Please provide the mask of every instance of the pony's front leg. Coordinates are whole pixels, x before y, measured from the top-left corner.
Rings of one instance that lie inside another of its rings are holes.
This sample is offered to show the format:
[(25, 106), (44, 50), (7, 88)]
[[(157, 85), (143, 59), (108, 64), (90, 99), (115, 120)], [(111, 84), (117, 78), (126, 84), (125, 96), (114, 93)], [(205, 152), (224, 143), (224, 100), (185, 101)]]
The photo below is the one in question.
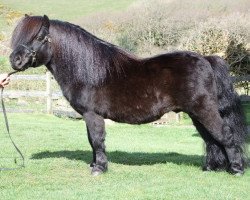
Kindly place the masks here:
[(83, 115), (84, 116), (87, 127), (89, 141), (91, 146), (93, 150), (93, 154), (92, 171), (92, 175), (96, 176), (100, 174), (101, 174), (107, 170), (107, 162), (108, 164), (107, 157), (105, 151), (105, 146), (104, 142), (105, 140), (105, 125), (103, 117), (100, 116), (93, 112), (88, 112)]

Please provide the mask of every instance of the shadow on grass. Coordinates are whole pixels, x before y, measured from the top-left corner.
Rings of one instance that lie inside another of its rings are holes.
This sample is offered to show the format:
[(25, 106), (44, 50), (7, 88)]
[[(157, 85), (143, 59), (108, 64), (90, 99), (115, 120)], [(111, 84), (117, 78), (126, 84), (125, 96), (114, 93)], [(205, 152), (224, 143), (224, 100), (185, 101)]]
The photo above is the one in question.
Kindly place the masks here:
[[(154, 153), (132, 152), (114, 151), (112, 152), (108, 152), (108, 160), (111, 162), (119, 164), (130, 165), (151, 165), (163, 163), (172, 163), (180, 165), (185, 165), (202, 166), (203, 156), (195, 155), (188, 155), (171, 152), (169, 153)], [(73, 151), (63, 150), (65, 151), (56, 151), (52, 152), (48, 151), (42, 152), (35, 154), (32, 155), (31, 159), (35, 159), (58, 158), (66, 158), (72, 160), (81, 160), (87, 163), (90, 163), (92, 159), (92, 152), (90, 151), (83, 151), (79, 150)]]
[(197, 137), (201, 138), (200, 134), (198, 133), (194, 133), (193, 135), (192, 133), (192, 137)]

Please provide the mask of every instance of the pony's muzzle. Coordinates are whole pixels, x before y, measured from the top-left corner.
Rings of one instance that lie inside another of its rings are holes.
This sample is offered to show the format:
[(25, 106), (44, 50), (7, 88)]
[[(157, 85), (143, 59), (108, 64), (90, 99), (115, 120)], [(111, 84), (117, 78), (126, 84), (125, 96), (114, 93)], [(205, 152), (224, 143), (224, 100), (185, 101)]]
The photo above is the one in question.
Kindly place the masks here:
[(11, 65), (14, 70), (20, 70), (22, 67), (22, 59), (21, 55), (14, 55), (14, 54), (13, 52), (10, 56), (10, 61)]
[(16, 56), (14, 59), (15, 65), (18, 65), (16, 66), (21, 65), (22, 61), (22, 59), (20, 55)]
[(31, 56), (30, 52), (22, 52), (22, 53), (19, 51), (13, 51), (10, 55), (9, 59), (12, 67), (15, 70), (21, 71), (26, 69), (27, 67), (28, 69), (28, 66), (31, 60)]

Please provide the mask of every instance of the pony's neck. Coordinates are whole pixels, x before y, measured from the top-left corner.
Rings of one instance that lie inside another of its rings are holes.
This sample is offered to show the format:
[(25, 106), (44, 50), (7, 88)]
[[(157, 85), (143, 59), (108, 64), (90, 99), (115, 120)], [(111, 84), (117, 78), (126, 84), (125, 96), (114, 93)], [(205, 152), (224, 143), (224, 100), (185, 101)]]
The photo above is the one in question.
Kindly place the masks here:
[(136, 57), (115, 46), (96, 37), (79, 27), (69, 23), (51, 20), (50, 34), (52, 39), (52, 45), (53, 57), (49, 66), (48, 64), (48, 69), (54, 74), (55, 78), (64, 82), (72, 81), (90, 85), (100, 85), (110, 80), (117, 78), (121, 78), (126, 76), (126, 69), (130, 66), (135, 66), (139, 61)]

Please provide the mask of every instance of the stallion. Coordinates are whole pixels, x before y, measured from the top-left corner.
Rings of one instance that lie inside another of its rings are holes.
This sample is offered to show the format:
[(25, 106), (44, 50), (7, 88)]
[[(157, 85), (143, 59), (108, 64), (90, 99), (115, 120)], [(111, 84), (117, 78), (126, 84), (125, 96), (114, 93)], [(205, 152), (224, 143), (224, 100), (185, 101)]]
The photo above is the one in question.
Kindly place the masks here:
[(85, 120), (87, 128), (88, 139), (93, 151), (93, 160), (91, 164), (93, 175), (100, 175), (108, 169), (108, 162), (105, 150), (105, 126), (104, 119), (110, 119), (118, 122), (132, 124), (141, 124), (151, 122), (158, 119), (164, 114), (170, 111), (178, 112), (182, 111), (188, 114), (206, 144), (206, 152), (203, 170), (212, 171), (225, 170), (233, 174), (243, 174), (246, 167), (244, 147), (247, 131), (239, 98), (234, 89), (229, 76), (228, 65), (222, 58), (215, 56), (205, 57), (194, 52), (184, 51), (163, 54), (148, 58), (139, 58), (114, 45), (100, 39), (78, 26), (70, 23), (57, 20), (51, 20), (46, 16), (31, 16), (25, 15), (17, 25), (13, 33), (11, 43), (13, 51), (10, 56), (10, 62), (14, 70), (23, 71), (30, 67), (46, 66), (58, 83), (64, 96), (70, 104)]

